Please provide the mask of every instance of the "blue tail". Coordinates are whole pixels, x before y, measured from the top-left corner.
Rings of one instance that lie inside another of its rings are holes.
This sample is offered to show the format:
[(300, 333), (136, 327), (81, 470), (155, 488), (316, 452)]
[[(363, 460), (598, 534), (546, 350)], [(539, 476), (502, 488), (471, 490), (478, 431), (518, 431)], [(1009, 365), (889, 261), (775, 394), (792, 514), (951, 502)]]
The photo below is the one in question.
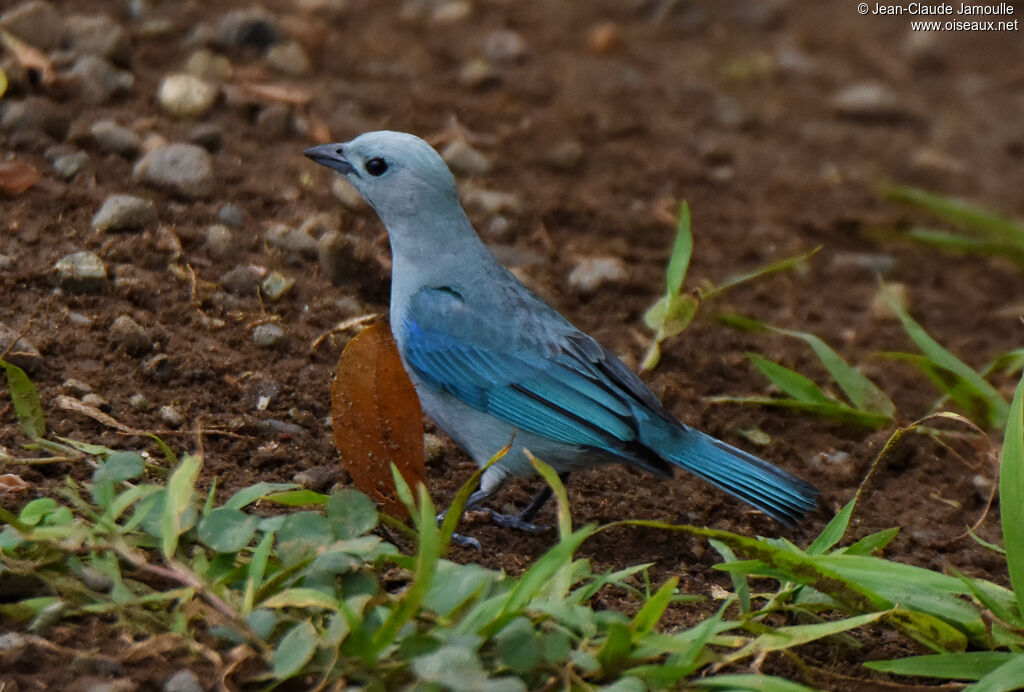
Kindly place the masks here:
[(662, 458), (691, 472), (782, 522), (791, 525), (816, 506), (819, 492), (815, 487), (753, 455), (686, 426), (670, 426), (660, 422), (649, 422), (641, 427), (641, 440)]

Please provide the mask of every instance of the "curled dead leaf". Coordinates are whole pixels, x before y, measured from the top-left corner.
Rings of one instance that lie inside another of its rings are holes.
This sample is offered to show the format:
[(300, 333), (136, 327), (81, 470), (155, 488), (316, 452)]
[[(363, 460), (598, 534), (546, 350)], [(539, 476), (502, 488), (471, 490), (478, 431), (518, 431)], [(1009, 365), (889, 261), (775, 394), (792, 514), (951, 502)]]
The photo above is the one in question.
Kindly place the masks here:
[(26, 481), (19, 476), (14, 474), (2, 474), (0, 477), (0, 495), (12, 495), (24, 493), (31, 487)]
[(10, 194), (21, 194), (37, 183), (41, 177), (37, 170), (30, 165), (15, 163), (1, 163), (0, 168), (0, 190)]
[(407, 513), (395, 490), (390, 466), (393, 462), (411, 488), (425, 481), (422, 414), (416, 392), (403, 366), (387, 322), (381, 320), (369, 326), (348, 342), (338, 362), (332, 387), (332, 418), (335, 441), (355, 486), (375, 500), (390, 514), (404, 517)]

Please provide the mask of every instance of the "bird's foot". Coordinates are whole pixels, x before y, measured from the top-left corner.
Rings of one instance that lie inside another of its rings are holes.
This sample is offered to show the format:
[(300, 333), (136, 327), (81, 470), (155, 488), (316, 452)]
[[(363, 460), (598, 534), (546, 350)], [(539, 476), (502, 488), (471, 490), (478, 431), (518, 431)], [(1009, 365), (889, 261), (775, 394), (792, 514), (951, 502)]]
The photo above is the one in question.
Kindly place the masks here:
[(453, 533), (450, 540), (458, 546), (474, 549), (478, 552), (482, 553), (482, 547), (479, 541), (472, 537), (463, 534)]
[(509, 515), (500, 513), (493, 510), (489, 510), (492, 523), (500, 527), (516, 529), (532, 533), (539, 533), (550, 529), (549, 526), (535, 524), (523, 519), (521, 515)]

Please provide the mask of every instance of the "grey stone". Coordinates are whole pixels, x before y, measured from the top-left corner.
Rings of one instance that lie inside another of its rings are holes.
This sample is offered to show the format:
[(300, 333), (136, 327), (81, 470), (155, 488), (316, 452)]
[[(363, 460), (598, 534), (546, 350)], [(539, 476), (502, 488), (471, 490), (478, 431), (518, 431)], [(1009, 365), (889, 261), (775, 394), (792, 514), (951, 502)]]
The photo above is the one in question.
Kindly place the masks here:
[(585, 257), (577, 260), (573, 269), (568, 278), (568, 283), (570, 287), (582, 293), (588, 293), (592, 292), (604, 284), (611, 282), (621, 282), (627, 278), (628, 273), (622, 261), (616, 257)]
[(294, 41), (288, 41), (273, 45), (267, 50), (265, 58), (270, 66), (283, 74), (294, 77), (301, 76), (309, 72), (310, 68), (310, 61), (307, 53), (301, 44)]
[(215, 224), (210, 226), (206, 229), (205, 244), (207, 250), (211, 256), (217, 259), (223, 259), (229, 256), (235, 248), (234, 245), (232, 231), (226, 226), (222, 224)]
[(837, 115), (848, 119), (866, 122), (879, 122), (903, 120), (912, 118), (913, 114), (899, 94), (883, 84), (874, 82), (866, 82), (845, 87), (834, 93), (829, 103)]
[(3, 103), (3, 111), (0, 117), (0, 130), (15, 133), (29, 131), (37, 131), (44, 132), (58, 140), (63, 140), (66, 135), (70, 121), (64, 109), (52, 101), (43, 97), (31, 96), (19, 101), (12, 101)]
[(41, 355), (37, 347), (15, 330), (0, 322), (0, 353), (4, 353), (4, 359), (13, 364), (26, 370), (32, 370), (41, 360)]
[(259, 135), (266, 139), (275, 140), (287, 137), (292, 132), (292, 113), (290, 108), (283, 104), (270, 104), (260, 110), (256, 118), (256, 125)]
[(506, 29), (500, 29), (489, 32), (483, 39), (482, 52), (485, 58), (497, 63), (512, 63), (520, 61), (528, 55), (528, 46), (522, 35), (517, 32)]
[(292, 423), (276, 419), (268, 419), (259, 422), (257, 426), (261, 432), (274, 436), (292, 436), (304, 433), (304, 428), (296, 423)]
[(184, 424), (185, 420), (184, 416), (179, 410), (172, 406), (164, 405), (159, 408), (158, 414), (161, 420), (171, 428), (179, 428)]
[(57, 157), (52, 163), (54, 169), (60, 178), (67, 180), (72, 178), (76, 175), (89, 163), (90, 159), (89, 155), (83, 151), (75, 151)]
[(92, 392), (93, 390), (92, 386), (87, 383), (75, 378), (69, 378), (61, 384), (62, 389), (67, 391), (77, 398), (80, 398)]
[(213, 152), (219, 151), (223, 145), (223, 130), (219, 123), (211, 122), (204, 122), (198, 124), (190, 130), (188, 137), (188, 141), (193, 144), (197, 145), (208, 151)]
[(218, 29), (218, 36), (221, 43), (230, 48), (252, 48), (263, 51), (275, 43), (280, 39), (280, 32), (273, 16), (262, 7), (255, 6), (245, 9), (228, 11), (221, 19)]
[(77, 59), (72, 68), (67, 72), (80, 96), (87, 103), (93, 105), (103, 104), (119, 93), (130, 91), (134, 85), (135, 79), (131, 72), (117, 68), (106, 59), (96, 55), (86, 55)]
[(455, 173), (466, 175), (476, 175), (488, 172), (492, 166), (488, 157), (473, 147), (464, 138), (456, 138), (445, 146), (440, 153), (442, 157)]
[(245, 222), (245, 215), (243, 210), (234, 204), (225, 204), (217, 211), (217, 219), (222, 223), (230, 228), (235, 229), (241, 228)]
[(472, 58), (463, 64), (459, 71), (459, 82), (464, 86), (475, 89), (500, 83), (501, 79), (501, 72), (490, 62), (482, 58)]
[(280, 345), (285, 340), (286, 336), (283, 329), (279, 325), (272, 323), (266, 323), (257, 326), (253, 329), (252, 336), (254, 343), (261, 347), (274, 347)]
[(304, 229), (295, 229), (283, 224), (273, 224), (266, 232), (264, 237), (268, 246), (278, 249), (303, 255), (312, 258), (317, 257), (318, 251), (318, 241)]
[(212, 107), (218, 97), (219, 89), (214, 85), (201, 78), (189, 73), (172, 73), (165, 76), (158, 87), (157, 99), (162, 108), (167, 112), (177, 117), (186, 118), (194, 118), (202, 115)]
[(87, 293), (100, 291), (107, 283), (107, 275), (105, 266), (101, 258), (92, 252), (80, 251), (63, 257), (54, 264), (54, 276), (57, 284), (73, 292)]
[(112, 120), (99, 120), (90, 127), (90, 134), (100, 151), (106, 153), (113, 153), (131, 159), (138, 155), (141, 147), (141, 139), (134, 131), (119, 124)]
[(187, 669), (181, 669), (170, 676), (163, 684), (163, 692), (205, 692), (196, 674)]
[(130, 56), (130, 47), (128, 34), (118, 22), (104, 15), (72, 15), (66, 19), (65, 26), (69, 49), (78, 56), (92, 55), (107, 59), (119, 64), (126, 64)]
[(579, 141), (572, 139), (559, 141), (547, 154), (545, 158), (546, 162), (552, 167), (558, 170), (567, 171), (571, 170), (577, 167), (582, 159), (584, 154), (584, 147)]
[(141, 393), (135, 393), (129, 399), (129, 406), (136, 411), (144, 411), (150, 409), (151, 403), (145, 395)]
[(189, 57), (185, 68), (187, 72), (208, 82), (215, 83), (221, 83), (230, 79), (233, 69), (231, 62), (227, 57), (203, 48), (196, 51)]
[(88, 406), (105, 411), (110, 411), (110, 405), (108, 401), (101, 396), (95, 393), (89, 393), (80, 398), (82, 403)]
[(339, 479), (339, 473), (335, 468), (328, 466), (316, 466), (295, 474), (294, 481), (307, 488), (318, 492), (322, 492), (329, 489)]
[(157, 222), (157, 212), (152, 201), (131, 195), (118, 194), (107, 197), (102, 206), (92, 218), (92, 226), (99, 231), (138, 230)]
[(206, 150), (193, 144), (173, 143), (155, 149), (146, 154), (134, 167), (133, 174), (135, 180), (146, 183), (186, 198), (202, 198), (210, 195), (213, 181), (213, 159)]
[(124, 348), (126, 352), (133, 356), (144, 355), (153, 349), (153, 342), (146, 330), (128, 315), (121, 315), (113, 323), (109, 332), (109, 340), (113, 345)]
[(0, 254), (0, 272), (4, 272), (11, 271), (14, 266), (14, 259), (9, 255), (4, 254)]
[(12, 631), (0, 634), (0, 652), (4, 652), (23, 648), (29, 644), (29, 637), (24, 634), (19, 632)]
[(49, 3), (38, 0), (33, 0), (13, 7), (0, 15), (0, 24), (17, 37), (36, 48), (48, 52), (59, 47), (64, 35), (64, 20), (60, 12)]
[(228, 291), (237, 295), (254, 295), (258, 285), (264, 274), (255, 267), (248, 265), (240, 265), (228, 271), (220, 277), (220, 283), (222, 287)]
[(522, 208), (522, 200), (514, 193), (490, 190), (474, 185), (461, 185), (459, 189), (461, 201), (469, 208), (491, 215), (501, 213), (518, 214)]

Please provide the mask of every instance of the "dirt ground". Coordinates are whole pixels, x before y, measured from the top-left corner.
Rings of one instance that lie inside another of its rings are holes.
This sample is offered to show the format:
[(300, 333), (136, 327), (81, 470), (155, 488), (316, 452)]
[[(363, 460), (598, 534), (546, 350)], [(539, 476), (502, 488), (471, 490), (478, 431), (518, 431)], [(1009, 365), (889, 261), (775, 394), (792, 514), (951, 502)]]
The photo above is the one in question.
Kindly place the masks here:
[[(896, 402), (902, 424), (928, 413), (938, 394), (921, 375), (877, 352), (914, 349), (897, 323), (874, 308), (879, 274), (906, 287), (912, 314), (942, 343), (975, 367), (1021, 344), (1024, 283), (1019, 269), (1004, 260), (939, 254), (883, 233), (916, 217), (879, 199), (876, 185), (894, 181), (966, 198), (1013, 216), (1024, 216), (1024, 75), (1020, 31), (912, 32), (909, 17), (861, 16), (853, 4), (821, 0), (516, 2), (512, 1), (282, 0), (265, 2), (279, 37), (299, 43), (312, 64), (304, 74), (282, 75), (254, 45), (224, 46), (207, 39), (227, 12), (248, 2), (66, 0), (52, 3), (62, 13), (107, 14), (126, 30), (129, 46), (116, 59), (135, 79), (129, 90), (94, 104), (58, 81), (14, 80), (0, 107), (34, 96), (50, 99), (68, 127), (0, 133), (4, 160), (35, 166), (43, 179), (24, 193), (0, 195), (0, 320), (40, 350), (28, 369), (45, 403), (52, 433), (141, 451), (147, 442), (57, 406), (58, 395), (95, 393), (113, 418), (132, 428), (159, 431), (178, 451), (203, 449), (205, 484), (216, 478), (225, 492), (261, 480), (345, 483), (329, 428), (331, 370), (352, 330), (319, 340), (334, 324), (388, 307), (387, 243), (371, 210), (345, 208), (331, 192), (332, 174), (302, 157), (302, 150), (325, 136), (341, 142), (369, 129), (404, 129), (444, 144), (460, 137), (491, 163), (487, 171), (457, 173), (478, 201), (468, 207), (474, 224), (530, 284), (568, 317), (636, 367), (650, 338), (641, 316), (662, 290), (675, 206), (683, 198), (692, 205), (695, 246), (689, 284), (719, 280), (821, 245), (807, 269), (749, 283), (708, 304), (690, 330), (665, 345), (663, 360), (647, 382), (681, 420), (762, 455), (822, 489), (822, 508), (792, 532), (688, 475), (667, 482), (617, 467), (577, 475), (569, 485), (575, 521), (601, 523), (628, 517), (692, 523), (807, 542), (852, 495), (893, 428), (872, 432), (776, 409), (707, 402), (708, 396), (770, 395), (770, 386), (745, 359), (752, 350), (823, 379), (808, 350), (796, 340), (735, 332), (712, 319), (721, 310), (820, 335), (876, 381)], [(886, 557), (1006, 582), (999, 560), (964, 534), (982, 516), (997, 472), (991, 448), (913, 436), (886, 461), (857, 508), (852, 537), (892, 526), (903, 527)], [(93, 122), (110, 118), (152, 142), (202, 140), (213, 150), (214, 180), (198, 194), (180, 195), (132, 180), (135, 157), (102, 152), (88, 132)], [(687, 592), (705, 594), (728, 577), (711, 569), (719, 557), (702, 542), (682, 535), (623, 529), (599, 534), (580, 551), (600, 568), (652, 561), (655, 580), (679, 574)], [(157, 84), (206, 42), (234, 67), (213, 107), (196, 119), (173, 117), (156, 102)], [(148, 690), (189, 661), (182, 653), (119, 669), (46, 665), (63, 659), (52, 651), (1, 674), (16, 689), (70, 689), (72, 678), (118, 675)], [(892, 679), (860, 669), (858, 661), (907, 654), (914, 646), (883, 631), (865, 633), (860, 650), (815, 649), (805, 659), (819, 671), (809, 683), (833, 689), (894, 689)], [(464, 527), (484, 545), (484, 554), (456, 548), (453, 558), (518, 572), (551, 545), (552, 534), (526, 535), (480, 523)], [(369, 247), (332, 281), (313, 249), (287, 250), (266, 240), (275, 223), (295, 228), (317, 214), (313, 237), (337, 229)], [(158, 220), (139, 232), (97, 232), (90, 221), (109, 194), (135, 194), (154, 201)], [(82, 249), (100, 255), (111, 277), (97, 293), (54, 287), (52, 268), (59, 258)], [(429, 466), (431, 492), (444, 505), (473, 469), (468, 458), (447, 440)], [(227, 273), (250, 266), (296, 280), (290, 291), (277, 301), (235, 287)], [(626, 277), (583, 292), (568, 280), (575, 266), (588, 257), (618, 257)], [(27, 496), (2, 500), (14, 507), (88, 469), (56, 465), (7, 467), (34, 486)], [(84, 635), (106, 650), (123, 644), (94, 622), (60, 625), (53, 639), (76, 648)], [(213, 250), (206, 233), (226, 203), (244, 212), (227, 252)], [(61, 142), (91, 157), (75, 177), (61, 179), (44, 153)], [(9, 403), (0, 400), (0, 445), (16, 452), (24, 441)], [(142, 326), (149, 342), (133, 349), (110, 328), (124, 314)], [(536, 480), (510, 483), (495, 504), (521, 506), (540, 484)], [(274, 347), (256, 346), (251, 332), (259, 324), (277, 324), (285, 335)], [(668, 625), (694, 623), (709, 606), (676, 606)], [(997, 507), (977, 529), (982, 538), (999, 540)], [(764, 670), (803, 677), (789, 662), (767, 660)], [(480, 190), (511, 193), (515, 198), (479, 202)], [(768, 443), (755, 446), (741, 430), (766, 432)]]

